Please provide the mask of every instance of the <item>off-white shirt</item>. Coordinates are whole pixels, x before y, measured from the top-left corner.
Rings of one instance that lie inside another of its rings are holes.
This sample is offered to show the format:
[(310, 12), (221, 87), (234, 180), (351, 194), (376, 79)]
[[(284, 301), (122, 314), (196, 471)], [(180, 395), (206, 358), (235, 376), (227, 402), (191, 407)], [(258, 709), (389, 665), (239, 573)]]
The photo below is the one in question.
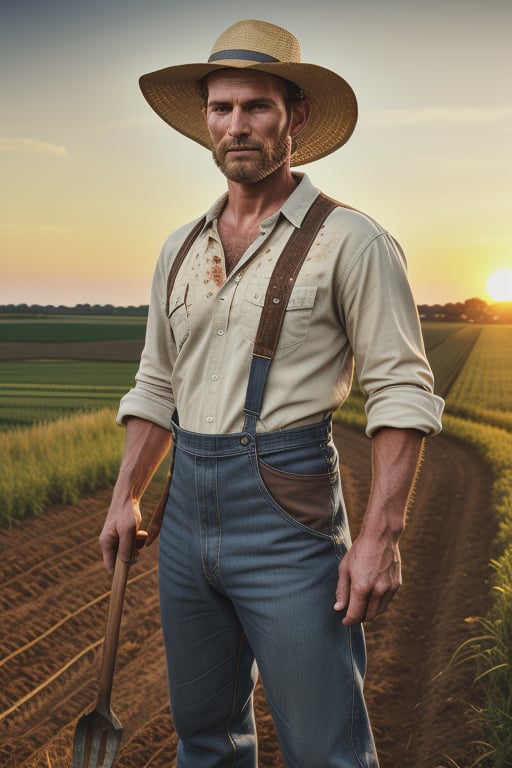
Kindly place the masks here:
[[(372, 219), (351, 209), (338, 207), (327, 218), (302, 266), (288, 304), (279, 341), (266, 384), (258, 431), (275, 431), (321, 420), (341, 405), (351, 390), (354, 363), (360, 387), (366, 396), (367, 434), (371, 437), (380, 427), (415, 428), (428, 435), (440, 431), (443, 400), (433, 394), (433, 375), (426, 359), (416, 306), (407, 279), (404, 255), (395, 240)], [(163, 245), (154, 275), (145, 344), (134, 388), (122, 398), (117, 418), (119, 423), (132, 414), (170, 429), (172, 416), (177, 406), (180, 425), (187, 430), (208, 434), (239, 432), (243, 429), (245, 400), (253, 345), (269, 279), (277, 260), (294, 228), (300, 226), (318, 191), (305, 175), (279, 211), (260, 223), (260, 234), (245, 252), (233, 272), (226, 276), (223, 249), (216, 224), (227, 197), (223, 196), (207, 213), (206, 222), (180, 269), (167, 307), (167, 280), (171, 264), (194, 222), (174, 232)]]

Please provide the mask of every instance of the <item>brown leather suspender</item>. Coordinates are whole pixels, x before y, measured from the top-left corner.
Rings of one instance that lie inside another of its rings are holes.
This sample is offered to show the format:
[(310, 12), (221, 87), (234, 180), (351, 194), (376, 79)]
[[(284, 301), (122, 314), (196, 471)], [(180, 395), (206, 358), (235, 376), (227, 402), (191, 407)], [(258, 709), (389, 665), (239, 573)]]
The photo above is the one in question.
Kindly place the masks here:
[(298, 274), (319, 230), (327, 217), (337, 205), (325, 196), (319, 195), (310, 208), (300, 228), (295, 229), (285, 246), (274, 268), (267, 290), (254, 347), (253, 353), (260, 356), (272, 358), (277, 345), (287, 305)]

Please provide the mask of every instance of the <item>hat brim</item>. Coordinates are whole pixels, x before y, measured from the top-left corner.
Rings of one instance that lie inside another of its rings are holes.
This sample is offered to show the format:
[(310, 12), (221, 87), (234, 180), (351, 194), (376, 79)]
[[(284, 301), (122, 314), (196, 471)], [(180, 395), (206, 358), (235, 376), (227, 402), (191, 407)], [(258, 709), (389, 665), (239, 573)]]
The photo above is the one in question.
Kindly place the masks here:
[(357, 121), (357, 100), (351, 87), (342, 77), (327, 69), (313, 64), (276, 62), (241, 65), (240, 60), (224, 60), (222, 64), (216, 63), (189, 64), (174, 66), (143, 75), (139, 81), (142, 92), (152, 109), (169, 125), (184, 135), (211, 150), (212, 144), (201, 110), (205, 106), (198, 82), (210, 73), (219, 69), (246, 68), (268, 73), (289, 80), (301, 88), (312, 104), (312, 112), (307, 124), (296, 138), (296, 149), (291, 158), (291, 165), (296, 166), (315, 161), (331, 153), (346, 143), (352, 134)]

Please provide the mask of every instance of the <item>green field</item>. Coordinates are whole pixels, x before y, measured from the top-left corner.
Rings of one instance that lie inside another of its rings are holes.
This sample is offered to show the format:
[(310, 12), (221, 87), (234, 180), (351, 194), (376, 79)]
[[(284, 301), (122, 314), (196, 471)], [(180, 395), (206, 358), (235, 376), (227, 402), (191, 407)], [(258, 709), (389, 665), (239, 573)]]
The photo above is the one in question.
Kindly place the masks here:
[(0, 432), (35, 423), (50, 422), (65, 416), (107, 408), (117, 408), (120, 399), (133, 384), (138, 361), (129, 362), (59, 359), (63, 356), (55, 354), (56, 359), (9, 359), (9, 349), (24, 343), (74, 344), (78, 352), (82, 342), (103, 344), (126, 340), (143, 339), (146, 325), (146, 317), (112, 317), (84, 316), (24, 318), (2, 316), (0, 320), (0, 342), (7, 342), (3, 347), (3, 357), (0, 361)]
[(109, 341), (144, 338), (146, 318), (107, 318), (93, 317), (89, 318), (79, 317), (71, 317), (65, 320), (48, 317), (37, 319), (16, 319), (4, 317), (0, 319), (0, 341), (9, 342), (58, 343), (92, 341)]
[(30, 424), (51, 421), (72, 414), (104, 408), (117, 408), (120, 399), (133, 385), (138, 363), (55, 360), (22, 360), (12, 361), (0, 360), (0, 431)]
[(501, 326), (491, 327), (487, 326), (482, 328), (479, 341), (471, 353), (460, 375), (455, 382), (450, 392), (450, 399), (454, 402), (491, 410), (496, 409), (512, 412), (512, 388), (511, 384), (512, 364), (512, 326)]

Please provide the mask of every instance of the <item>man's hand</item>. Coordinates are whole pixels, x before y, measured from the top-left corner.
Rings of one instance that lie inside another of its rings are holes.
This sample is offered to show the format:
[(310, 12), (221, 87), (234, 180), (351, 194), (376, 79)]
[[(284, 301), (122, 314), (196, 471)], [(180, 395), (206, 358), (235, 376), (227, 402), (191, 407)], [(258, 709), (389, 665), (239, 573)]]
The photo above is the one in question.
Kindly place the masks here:
[(136, 560), (138, 550), (143, 547), (147, 538), (147, 532), (139, 530), (141, 516), (138, 503), (131, 500), (122, 505), (118, 504), (114, 495), (109, 511), (99, 538), (100, 547), (103, 555), (103, 560), (105, 568), (109, 574), (113, 574), (117, 555), (124, 561), (132, 563)]
[(384, 612), (401, 585), (401, 564), (398, 543), (388, 539), (375, 541), (361, 535), (356, 540), (339, 565), (339, 577), (336, 592), (335, 610), (340, 611), (347, 610), (342, 622), (345, 626), (354, 626), (364, 621), (371, 621), (380, 613)]
[(417, 472), (423, 438), (419, 431), (412, 429), (385, 428), (380, 429), (372, 438), (372, 483), (369, 501), (359, 536), (339, 564), (339, 577), (336, 592), (335, 610), (347, 612), (341, 622), (349, 627), (364, 621), (371, 621), (380, 613), (384, 612), (401, 585), (401, 563), (398, 543), (405, 525), (405, 515), (411, 491)]

